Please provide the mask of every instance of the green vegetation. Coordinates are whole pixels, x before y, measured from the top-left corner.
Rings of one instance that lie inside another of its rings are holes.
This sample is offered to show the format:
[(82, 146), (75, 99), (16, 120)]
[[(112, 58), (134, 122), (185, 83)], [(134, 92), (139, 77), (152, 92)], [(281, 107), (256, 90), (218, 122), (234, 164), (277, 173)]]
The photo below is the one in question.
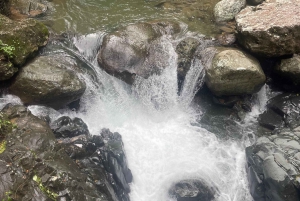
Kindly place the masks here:
[(54, 192), (53, 192), (42, 184), (42, 182), (41, 178), (36, 175), (33, 176), (33, 181), (35, 181), (38, 185), (41, 191), (46, 194), (49, 198), (55, 201), (57, 200), (58, 194)]
[(10, 122), (10, 121), (6, 119), (4, 115), (1, 112), (0, 115), (0, 154), (4, 152), (6, 148), (6, 143), (7, 143), (5, 139), (5, 135), (11, 132), (14, 127), (15, 129), (15, 125)]
[(7, 198), (2, 199), (2, 201), (13, 201), (12, 197), (11, 199), (12, 192), (10, 191), (9, 191), (5, 193), (6, 197)]
[(2, 40), (0, 40), (0, 51), (4, 53), (9, 59), (13, 58), (15, 56), (14, 54), (15, 48), (14, 46), (10, 46), (2, 42)]

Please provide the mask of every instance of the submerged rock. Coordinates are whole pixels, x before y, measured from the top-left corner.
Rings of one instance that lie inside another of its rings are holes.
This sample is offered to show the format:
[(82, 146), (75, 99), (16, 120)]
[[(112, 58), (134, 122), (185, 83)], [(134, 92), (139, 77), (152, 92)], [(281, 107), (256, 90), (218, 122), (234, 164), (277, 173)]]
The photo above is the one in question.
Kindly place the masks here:
[(215, 21), (217, 22), (221, 22), (233, 20), (236, 15), (246, 6), (246, 0), (221, 0), (215, 5), (214, 9), (214, 13)]
[(0, 40), (4, 45), (10, 49), (5, 48), (0, 50), (0, 54), (6, 56), (14, 66), (22, 66), (28, 59), (33, 57), (37, 52), (40, 47), (45, 46), (48, 40), (48, 36), (49, 34), (48, 30), (45, 25), (33, 19), (29, 19), (20, 21), (13, 21), (6, 17), (0, 14)]
[(147, 78), (153, 74), (158, 74), (165, 68), (169, 66), (169, 53), (164, 44), (162, 44), (161, 37), (166, 35), (171, 36), (178, 34), (181, 30), (180, 26), (177, 22), (169, 21), (153, 21), (149, 22), (133, 24), (109, 34), (104, 37), (102, 46), (98, 55), (98, 61), (101, 67), (108, 73), (117, 77), (130, 84), (134, 82), (136, 75), (145, 78)]
[(215, 196), (217, 190), (213, 187), (209, 186), (204, 182), (200, 180), (184, 180), (177, 183), (173, 186), (171, 188), (169, 191), (169, 195), (173, 198), (174, 198), (178, 201), (199, 201), (197, 200), (206, 201), (210, 201), (214, 200)]
[(31, 17), (35, 17), (42, 14), (46, 12), (48, 8), (41, 0), (11, 0), (11, 3), (14, 9), (15, 9), (21, 14)]
[(251, 94), (257, 92), (265, 82), (266, 78), (261, 68), (259, 63), (256, 59), (249, 55), (237, 49), (233, 48), (214, 47), (210, 47), (202, 51), (201, 55), (206, 71), (205, 81), (208, 87), (214, 94), (218, 96), (227, 95), (236, 95)]
[(22, 69), (9, 89), (11, 93), (16, 95), (20, 97), (22, 101), (26, 104), (44, 104), (51, 107), (56, 108), (60, 108), (80, 98), (84, 92), (86, 87), (85, 83), (77, 76), (75, 72), (69, 69), (75, 64), (69, 63), (61, 56), (57, 57), (55, 56), (42, 56), (37, 58), (31, 63), (24, 67)]
[(264, 3), (254, 7), (249, 6), (242, 10), (236, 17), (238, 34), (237, 36), (239, 43), (252, 52), (261, 56), (274, 57), (296, 53), (300, 53), (300, 2), (296, 1), (292, 3)]
[(285, 81), (289, 82), (295, 85), (295, 86), (299, 86), (300, 84), (300, 57), (299, 55), (295, 55), (291, 58), (286, 59), (282, 59), (280, 63), (276, 66), (275, 71), (280, 77), (285, 79)]

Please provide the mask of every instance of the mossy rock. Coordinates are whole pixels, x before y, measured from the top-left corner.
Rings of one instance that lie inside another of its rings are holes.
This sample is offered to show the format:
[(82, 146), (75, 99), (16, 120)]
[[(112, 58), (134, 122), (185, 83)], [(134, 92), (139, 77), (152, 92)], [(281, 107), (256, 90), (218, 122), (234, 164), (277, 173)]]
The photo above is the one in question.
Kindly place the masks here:
[(30, 58), (34, 56), (37, 52), (39, 48), (46, 45), (48, 40), (49, 34), (47, 27), (40, 22), (33, 19), (28, 19), (20, 21), (14, 21), (0, 14), (0, 39), (7, 47), (11, 47), (12, 54), (8, 56), (6, 51), (0, 50), (1, 54), (3, 54), (8, 57), (11, 57), (10, 60), (14, 66), (21, 66)]

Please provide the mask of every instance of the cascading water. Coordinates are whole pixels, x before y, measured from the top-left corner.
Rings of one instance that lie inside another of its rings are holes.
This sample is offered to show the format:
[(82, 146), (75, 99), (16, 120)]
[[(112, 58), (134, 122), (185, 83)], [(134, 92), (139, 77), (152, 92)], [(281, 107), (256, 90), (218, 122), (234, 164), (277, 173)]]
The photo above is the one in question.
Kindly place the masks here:
[[(197, 114), (194, 109), (188, 106), (195, 92), (195, 79), (191, 75), (186, 82), (191, 84), (184, 84), (184, 92), (180, 98), (177, 92), (177, 78), (176, 73), (177, 57), (170, 39), (166, 38), (162, 39), (164, 53), (170, 55), (162, 75), (154, 75), (147, 79), (138, 78), (132, 88), (119, 80), (107, 74), (99, 68), (96, 59), (98, 46), (92, 46), (101, 40), (101, 35), (93, 34), (84, 37), (73, 38), (73, 42), (79, 53), (85, 60), (89, 61), (97, 79), (93, 79), (87, 74), (83, 76), (87, 84), (87, 90), (81, 100), (81, 107), (80, 111), (61, 110), (62, 115), (76, 116), (81, 118), (87, 123), (91, 133), (97, 136), (102, 128), (107, 128), (122, 135), (129, 166), (132, 171), (134, 180), (131, 186), (131, 191), (130, 195), (131, 201), (170, 201), (174, 200), (168, 195), (169, 188), (178, 181), (189, 179), (200, 179), (217, 190), (216, 201), (251, 201), (252, 199), (249, 193), (245, 169), (245, 156), (244, 149), (247, 142), (246, 137), (236, 141), (232, 140), (222, 141), (213, 134), (204, 129), (191, 124), (196, 121)], [(30, 107), (33, 113), (39, 113), (43, 108)], [(100, 84), (92, 80), (100, 80)], [(11, 100), (11, 96), (6, 97)]]

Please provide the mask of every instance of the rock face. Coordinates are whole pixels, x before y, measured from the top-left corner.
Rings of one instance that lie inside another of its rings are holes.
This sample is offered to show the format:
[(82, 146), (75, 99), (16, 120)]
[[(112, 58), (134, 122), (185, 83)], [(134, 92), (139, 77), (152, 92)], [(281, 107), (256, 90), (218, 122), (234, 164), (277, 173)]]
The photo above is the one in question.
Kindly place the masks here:
[(285, 80), (292, 82), (293, 85), (299, 86), (300, 84), (300, 56), (298, 55), (294, 55), (292, 58), (284, 59), (281, 60), (280, 64), (277, 65), (275, 69), (275, 70), (281, 77), (285, 78)]
[(261, 4), (256, 7), (248, 7), (242, 10), (236, 17), (238, 36), (237, 36), (239, 43), (252, 52), (261, 56), (274, 57), (296, 53), (300, 52), (300, 2), (295, 2), (291, 3), (265, 3)]
[[(86, 201), (96, 200), (99, 201), (129, 201), (128, 193), (129, 189), (128, 182), (132, 182), (132, 175), (126, 164), (126, 160), (120, 135), (106, 130), (102, 131), (101, 135), (93, 136), (86, 134), (78, 135), (74, 137), (62, 138), (56, 140), (50, 128), (47, 123), (34, 116), (23, 106), (15, 106), (7, 105), (2, 111), (13, 124), (15, 129), (9, 129), (5, 134), (4, 140), (0, 138), (5, 144), (3, 150), (0, 154), (0, 200), (21, 200), (26, 199), (35, 201), (48, 200), (63, 200)], [(126, 182), (120, 180), (117, 180), (123, 177)], [(3, 146), (0, 141), (0, 151)], [(112, 160), (112, 164), (106, 162)]]
[(169, 65), (169, 50), (161, 42), (161, 37), (166, 35), (171, 36), (175, 35), (181, 31), (180, 25), (178, 23), (170, 21), (152, 21), (154, 22), (132, 24), (122, 29), (107, 35), (104, 37), (102, 46), (99, 52), (98, 61), (101, 67), (107, 72), (117, 77), (130, 84), (133, 83), (136, 75), (146, 78), (153, 74), (158, 74)]
[(221, 22), (233, 20), (236, 15), (246, 6), (246, 0), (222, 0), (216, 4), (214, 8), (214, 13), (215, 21), (217, 22)]
[(16, 95), (20, 97), (22, 101), (26, 104), (44, 104), (51, 107), (56, 108), (60, 108), (80, 98), (84, 92), (86, 87), (84, 82), (75, 74), (75, 72), (69, 69), (73, 64), (68, 63), (63, 57), (51, 56), (43, 56), (37, 58), (37, 59), (23, 68), (22, 69), (9, 89), (11, 93)]
[(300, 97), (295, 94), (281, 94), (268, 101), (267, 109), (259, 118), (259, 123), (264, 129), (259, 135), (263, 137), (258, 138), (255, 144), (246, 148), (246, 154), (248, 167), (247, 170), (250, 187), (250, 191), (255, 201), (263, 201), (267, 200), (282, 201), (300, 201), (298, 193), (300, 189), (299, 177), (300, 175), (300, 156), (299, 152), (300, 148), (300, 117), (299, 113), (300, 109)]
[(170, 196), (175, 198), (178, 201), (194, 201), (198, 200), (205, 201), (212, 201), (215, 197), (216, 190), (212, 187), (210, 187), (202, 181), (198, 180), (186, 180), (176, 183), (169, 191)]
[(11, 48), (11, 54), (6, 51), (0, 51), (2, 55), (3, 53), (7, 57), (12, 57), (9, 59), (14, 66), (21, 66), (25, 63), (27, 59), (33, 57), (40, 47), (46, 45), (48, 38), (49, 33), (47, 28), (41, 23), (35, 20), (31, 19), (20, 21), (13, 21), (8, 18), (4, 16), (0, 15), (0, 38), (1, 42)]
[(249, 55), (237, 49), (233, 48), (211, 47), (202, 51), (201, 55), (206, 71), (205, 81), (208, 87), (214, 94), (218, 96), (227, 95), (234, 95), (251, 94), (258, 91), (264, 83), (266, 78), (257, 60)]

